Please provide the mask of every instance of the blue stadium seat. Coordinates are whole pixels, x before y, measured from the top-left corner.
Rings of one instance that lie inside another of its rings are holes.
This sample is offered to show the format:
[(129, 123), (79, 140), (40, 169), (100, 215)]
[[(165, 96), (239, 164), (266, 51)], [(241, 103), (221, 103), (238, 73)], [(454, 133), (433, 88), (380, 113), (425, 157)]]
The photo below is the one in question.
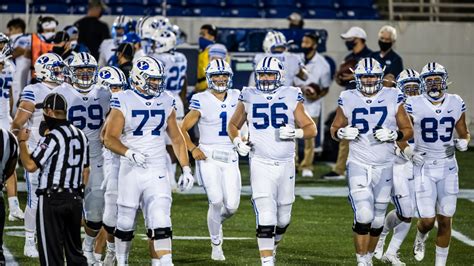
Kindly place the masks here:
[(69, 0), (71, 5), (86, 5), (88, 4), (88, 0)]
[(167, 16), (191, 16), (191, 10), (189, 9), (178, 6), (172, 6), (167, 9)]
[(225, 1), (221, 0), (186, 0), (187, 5), (195, 7), (210, 6), (217, 6), (219, 7), (225, 5)]
[(66, 4), (37, 4), (39, 5), (34, 4), (32, 8), (33, 8), (34, 12), (40, 14), (44, 13), (57, 14), (65, 14), (70, 13), (69, 6)]
[(324, 59), (325, 58), (328, 63), (330, 67), (331, 80), (333, 80), (334, 76), (336, 72), (336, 67), (337, 67), (336, 63), (334, 59), (327, 55), (323, 55)]
[[(186, 0), (167, 0), (167, 5), (176, 6), (186, 6)], [(155, 1), (159, 1), (161, 4), (161, 0), (147, 0), (150, 2), (148, 3), (153, 3)]]
[(87, 5), (74, 5), (76, 6), (71, 6), (71, 10), (72, 14), (86, 14), (87, 12)]
[(145, 15), (149, 15), (149, 10), (147, 10), (141, 5), (113, 5), (115, 6), (110, 6), (112, 16), (113, 15), (138, 15), (136, 16)]
[(373, 4), (373, 0), (339, 0), (340, 2), (340, 6), (346, 8), (359, 8), (357, 7), (364, 8), (372, 8)]
[(263, 52), (262, 44), (264, 40), (267, 33), (267, 30), (263, 30), (259, 31), (254, 31), (250, 32), (247, 36), (247, 47), (246, 51), (249, 52)]
[(150, 6), (148, 7), (146, 12), (148, 13), (146, 14), (153, 15), (162, 15), (163, 13), (163, 7), (162, 9), (161, 5), (157, 5), (159, 6)]
[(226, 7), (259, 7), (261, 3), (262, 5), (263, 3), (259, 0), (227, 0), (226, 3)]
[(144, 4), (144, 0), (105, 0), (104, 2), (108, 5), (115, 5), (113, 6), (126, 5), (130, 4), (133, 5), (142, 5)]
[(296, 7), (296, 0), (264, 0), (264, 5), (267, 7)]
[(226, 8), (224, 12), (223, 16), (236, 17), (254, 18), (261, 17), (261, 14), (259, 10), (260, 9), (248, 7), (241, 7), (239, 8)]
[(70, 1), (58, 0), (34, 0), (33, 3), (34, 6), (38, 5), (42, 4), (41, 5), (57, 3), (62, 4), (69, 4)]
[(305, 9), (303, 16), (304, 18), (313, 19), (336, 19), (338, 18), (337, 14), (337, 10), (333, 8), (318, 8), (314, 9), (313, 8), (309, 9)]
[[(161, 5), (163, 1), (161, 0), (144, 0), (146, 5), (150, 6)], [(167, 5), (173, 4), (180, 5), (181, 5), (181, 1), (171, 1), (167, 1)], [(179, 3), (174, 3), (176, 2), (177, 2)], [(174, 2), (172, 3), (170, 2)]]
[(380, 18), (377, 10), (372, 8), (355, 8), (353, 9), (344, 9), (343, 12), (343, 18), (346, 19), (354, 19), (373, 20), (378, 19)]
[(300, 2), (303, 7), (322, 8), (334, 8), (338, 5), (337, 4), (336, 0), (300, 0)]
[(25, 13), (26, 9), (25, 3), (24, 2), (22, 3), (5, 3), (0, 4), (0, 13)]
[(299, 10), (294, 7), (295, 8), (285, 7), (279, 7), (277, 8), (270, 8), (265, 10), (265, 17), (268, 18), (285, 18), (289, 16), (292, 12), (300, 12)]
[(221, 8), (216, 7), (212, 6), (204, 6), (200, 7), (192, 8), (192, 12), (191, 15), (193, 16), (212, 17), (219, 17), (223, 13), (223, 9)]

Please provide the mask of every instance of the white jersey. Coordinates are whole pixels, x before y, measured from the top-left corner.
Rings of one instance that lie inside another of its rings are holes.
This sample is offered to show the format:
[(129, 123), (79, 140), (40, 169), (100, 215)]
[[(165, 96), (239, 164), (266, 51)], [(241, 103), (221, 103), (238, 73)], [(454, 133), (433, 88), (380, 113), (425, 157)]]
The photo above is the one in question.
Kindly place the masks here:
[[(12, 89), (13, 95), (12, 95), (14, 103), (13, 108), (15, 112), (16, 108), (16, 105), (20, 97), (21, 92), (30, 81), (31, 77), (30, 78), (31, 59), (22, 55), (17, 57), (13, 60), (15, 64), (15, 70), (13, 74), (13, 78)], [(13, 49), (20, 48), (27, 50), (31, 50), (31, 35), (27, 34), (16, 34), (10, 36), (11, 45)]]
[(166, 53), (152, 55), (157, 59), (161, 61), (165, 65), (166, 81), (166, 90), (171, 93), (176, 97), (181, 91), (184, 85), (185, 79), (186, 79), (187, 61), (186, 57), (182, 53), (176, 52), (174, 54)]
[(122, 140), (124, 145), (131, 149), (147, 155), (147, 162), (154, 164), (165, 164), (167, 154), (165, 142), (167, 122), (169, 116), (175, 108), (175, 100), (169, 93), (164, 92), (158, 97), (151, 97), (143, 95), (133, 89), (114, 94), (110, 102), (110, 107), (121, 111), (125, 119)]
[(348, 90), (341, 92), (338, 103), (348, 121), (348, 124), (358, 128), (360, 134), (357, 140), (350, 141), (349, 152), (349, 160), (353, 160), (359, 163), (373, 165), (384, 165), (393, 163), (395, 157), (393, 143), (387, 142), (380, 142), (373, 137), (374, 130), (378, 127), (382, 127), (397, 131), (396, 115), (399, 107), (403, 102), (404, 96), (399, 90), (384, 87), (378, 93), (371, 97), (367, 97), (357, 90)]
[[(331, 84), (331, 76), (329, 63), (327, 61), (323, 56), (317, 53), (304, 65), (308, 73), (308, 80), (304, 81), (297, 77), (295, 77), (294, 82), (295, 86), (302, 87), (311, 84), (315, 84), (321, 88), (329, 88)], [(319, 117), (321, 113), (321, 99), (314, 101), (310, 101), (305, 98), (304, 106), (306, 110), (311, 117)], [(301, 59), (304, 60), (304, 58)]]
[(98, 64), (100, 67), (113, 65), (113, 58), (115, 55), (115, 51), (113, 51), (114, 48), (115, 50), (118, 46), (117, 42), (113, 39), (107, 39), (103, 40), (99, 48), (99, 57)]
[(0, 120), (2, 120), (10, 117), (10, 91), (12, 84), (12, 69), (8, 63), (4, 65), (5, 67), (0, 73)]
[[(296, 54), (291, 53), (287, 52), (277, 53), (273, 54), (265, 53), (257, 54), (254, 59), (254, 67), (265, 57), (269, 56), (274, 57), (281, 61), (284, 67), (284, 75), (283, 86), (292, 86), (295, 78), (303, 64), (301, 57)], [(255, 82), (252, 76), (251, 81)]]
[[(24, 88), (20, 98), (20, 102), (24, 101), (33, 103), (34, 104), (42, 103), (45, 97), (52, 92), (54, 88), (49, 87), (43, 83), (37, 83), (29, 85)], [(34, 146), (39, 141), (41, 137), (39, 133), (40, 124), (43, 119), (43, 113), (42, 109), (35, 109), (35, 110), (28, 120), (27, 125), (28, 128), (31, 132), (29, 143)]]
[(100, 133), (109, 109), (111, 94), (109, 90), (98, 85), (93, 85), (93, 87), (87, 94), (83, 94), (77, 91), (74, 87), (66, 83), (64, 83), (56, 88), (55, 88), (53, 92), (63, 95), (67, 102), (68, 112), (67, 119), (76, 127), (82, 130), (88, 138), (89, 142), (90, 157), (93, 157), (101, 155), (103, 146), (100, 137)]
[(433, 159), (452, 158), (455, 152), (453, 135), (456, 124), (462, 115), (466, 110), (465, 104), (461, 97), (455, 94), (450, 94), (446, 93), (445, 99), (441, 105), (433, 105), (425, 96), (421, 95), (410, 97), (406, 100), (406, 111), (413, 117), (414, 129), (415, 151), (426, 153), (424, 157), (428, 159)]
[(295, 140), (281, 140), (279, 137), (279, 128), (284, 125), (289, 125), (294, 127), (295, 123), (294, 118), (294, 111), (298, 103), (303, 101), (303, 97), (300, 89), (295, 87), (287, 86), (278, 87), (272, 94), (262, 92), (254, 87), (244, 87), (239, 98), (244, 103), (249, 129), (249, 140), (253, 145), (253, 149), (250, 156), (261, 157), (259, 158), (281, 161), (285, 161), (294, 160), (295, 152)]
[(228, 123), (235, 111), (239, 99), (240, 91), (235, 89), (228, 89), (226, 98), (222, 102), (218, 99), (208, 90), (193, 95), (190, 104), (190, 109), (198, 111), (200, 114), (200, 118), (198, 124), (200, 135), (199, 143), (206, 145), (220, 145), (232, 148), (234, 147), (228, 135), (227, 128)]

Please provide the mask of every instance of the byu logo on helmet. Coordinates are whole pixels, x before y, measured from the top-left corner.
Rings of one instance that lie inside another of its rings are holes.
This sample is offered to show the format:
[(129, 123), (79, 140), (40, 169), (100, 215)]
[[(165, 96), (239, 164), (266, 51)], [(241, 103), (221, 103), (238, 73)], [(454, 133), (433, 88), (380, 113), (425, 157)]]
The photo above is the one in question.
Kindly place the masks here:
[(141, 70), (147, 70), (149, 68), (149, 64), (148, 63), (144, 61), (141, 61), (137, 63), (137, 67)]
[(109, 71), (105, 70), (106, 71), (101, 71), (100, 74), (100, 78), (105, 79), (107, 79), (111, 77), (111, 73)]
[(39, 63), (44, 64), (48, 62), (49, 61), (49, 57), (48, 56), (45, 56), (41, 57), (38, 61)]

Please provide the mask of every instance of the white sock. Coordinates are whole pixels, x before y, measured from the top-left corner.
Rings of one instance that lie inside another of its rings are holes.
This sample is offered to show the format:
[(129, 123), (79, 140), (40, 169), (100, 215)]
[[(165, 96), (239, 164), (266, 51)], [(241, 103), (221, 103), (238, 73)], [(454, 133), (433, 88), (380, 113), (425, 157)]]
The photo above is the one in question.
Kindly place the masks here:
[(33, 231), (26, 231), (26, 228), (25, 231), (25, 245), (35, 245), (35, 232)]
[(18, 198), (17, 196), (13, 196), (8, 198), (9, 208), (10, 211), (17, 208), (20, 208), (19, 201), (18, 202)]
[(394, 232), (392, 238), (388, 247), (386, 253), (394, 255), (397, 254), (398, 250), (399, 250), (401, 245), (406, 237), (409, 231), (411, 226), (411, 222), (403, 222), (398, 225), (394, 228)]
[(24, 219), (25, 231), (29, 231), (34, 233), (36, 230), (36, 213), (37, 209), (34, 209), (27, 206), (25, 209), (25, 215)]
[(435, 266), (445, 266), (446, 264), (449, 250), (449, 246), (445, 248), (440, 247), (436, 245), (436, 253)]
[(403, 221), (399, 219), (397, 214), (395, 210), (391, 210), (387, 215), (385, 219), (384, 230), (385, 232), (385, 230), (389, 231), (393, 229)]
[(161, 264), (160, 259), (154, 258), (152, 260), (152, 266), (161, 266)]
[(276, 234), (275, 237), (275, 243), (279, 243), (282, 239), (283, 238), (283, 234)]
[(359, 262), (365, 263), (366, 259), (366, 257), (365, 259), (366, 254), (362, 255), (363, 254), (357, 254), (356, 252), (356, 258), (358, 263), (361, 263)]
[(258, 246), (260, 251), (265, 250), (274, 250), (275, 243), (274, 241), (274, 237), (272, 238), (257, 238)]
[(372, 260), (374, 253), (372, 252), (368, 252), (365, 256), (367, 261), (371, 262), (370, 261)]
[(274, 265), (274, 261), (273, 256), (268, 256), (266, 257), (261, 257), (261, 261), (262, 265)]
[(131, 245), (131, 241), (123, 241), (120, 239), (115, 237), (115, 247), (117, 263), (119, 265), (128, 265), (128, 258)]
[(416, 238), (418, 238), (422, 240), (424, 243), (428, 237), (428, 233), (422, 234), (424, 233), (421, 233), (417, 228)]
[(167, 254), (165, 255), (164, 255), (159, 259), (161, 264), (161, 266), (171, 266), (173, 265), (172, 260), (172, 254)]
[(107, 252), (111, 251), (114, 252), (115, 252), (115, 244), (116, 243), (107, 241), (106, 244), (107, 242)]
[(98, 253), (95, 253), (94, 251), (94, 257), (95, 257), (97, 261), (101, 261), (102, 257), (102, 254)]
[[(215, 244), (217, 244), (220, 242), (220, 238), (221, 218), (221, 212), (222, 204), (209, 204), (209, 206), (207, 218), (208, 228), (211, 237), (211, 241)], [(214, 243), (213, 237), (217, 237), (218, 241)]]
[(83, 251), (92, 251), (93, 249), (93, 247), (96, 237), (88, 236), (90, 235), (85, 234), (84, 243), (84, 248), (85, 250)]

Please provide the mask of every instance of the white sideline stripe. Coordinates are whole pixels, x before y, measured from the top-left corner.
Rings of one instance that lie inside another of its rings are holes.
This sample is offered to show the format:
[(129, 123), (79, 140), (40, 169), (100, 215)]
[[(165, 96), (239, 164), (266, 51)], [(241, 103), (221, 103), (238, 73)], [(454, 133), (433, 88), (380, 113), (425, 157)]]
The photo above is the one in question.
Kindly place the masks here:
[(301, 195), (301, 198), (305, 200), (313, 200), (314, 198), (312, 196), (308, 195)]
[[(474, 247), (474, 240), (470, 239), (469, 237), (465, 235), (460, 232), (453, 229), (451, 231), (451, 236), (462, 242), (467, 245), (470, 246)], [(439, 223), (435, 222), (435, 227), (438, 228), (438, 224)]]
[(3, 246), (3, 253), (5, 258), (6, 264), (6, 265), (13, 266), (17, 266), (19, 265), (15, 259), (13, 255), (8, 248), (4, 245)]
[[(204, 236), (174, 236), (173, 234), (173, 240), (210, 240), (210, 237)], [(224, 240), (252, 240), (255, 238), (245, 237), (224, 237)], [(137, 234), (138, 237), (142, 237), (143, 240), (148, 240), (148, 236), (147, 238), (146, 234)]]

